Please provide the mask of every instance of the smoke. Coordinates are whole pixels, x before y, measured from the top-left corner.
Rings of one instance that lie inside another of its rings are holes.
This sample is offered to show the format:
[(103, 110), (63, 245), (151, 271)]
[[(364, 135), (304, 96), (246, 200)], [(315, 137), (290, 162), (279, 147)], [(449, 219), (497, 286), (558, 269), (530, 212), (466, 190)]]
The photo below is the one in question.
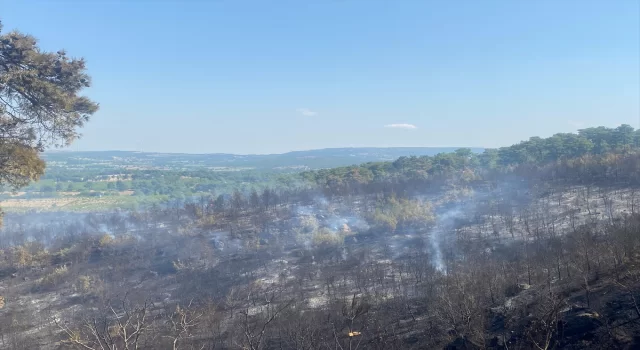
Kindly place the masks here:
[[(463, 225), (476, 225), (492, 218), (496, 205), (514, 206), (519, 203), (527, 203), (526, 183), (519, 181), (502, 181), (495, 187), (484, 186), (464, 191), (447, 188), (416, 194), (410, 199), (432, 203), (436, 221), (433, 226), (424, 225), (404, 226), (393, 234), (371, 230), (364, 211), (365, 207), (371, 214), (371, 206), (364, 206), (367, 197), (360, 197), (355, 200), (328, 199), (320, 195), (305, 197), (304, 205), (290, 206), (291, 211), (277, 219), (271, 227), (277, 228), (263, 239), (272, 247), (286, 250), (294, 248), (313, 249), (317, 247), (335, 247), (345, 260), (349, 254), (359, 254), (365, 251), (374, 259), (400, 259), (411, 254), (424, 254), (435, 269), (444, 273), (446, 269), (446, 262), (452, 261), (448, 255), (456, 252), (454, 241), (457, 236), (450, 234)], [(146, 240), (156, 245), (172, 246), (179, 223), (169, 216), (143, 215), (133, 221), (126, 212), (78, 213), (55, 213), (6, 214), (4, 227), (0, 231), (0, 247), (22, 244), (26, 241), (36, 241), (45, 245), (68, 246), (80, 235), (97, 235), (107, 233), (113, 236), (125, 234), (140, 241)], [(235, 254), (246, 250), (243, 236), (233, 236), (220, 227), (221, 232), (209, 232), (210, 243), (216, 250), (229, 254)], [(498, 222), (493, 229), (505, 233), (503, 225)], [(270, 244), (270, 239), (278, 244)]]
[(355, 215), (347, 215), (343, 216), (338, 214), (332, 213), (324, 218), (322, 222), (325, 226), (329, 228), (333, 231), (337, 231), (341, 229), (345, 228), (345, 224), (350, 230), (361, 232), (367, 231), (369, 227), (368, 223), (360, 217)]
[(444, 239), (446, 239), (446, 234), (452, 231), (455, 226), (456, 219), (461, 218), (463, 214), (462, 205), (457, 205), (438, 214), (436, 218), (436, 225), (430, 233), (429, 236), (429, 243), (431, 248), (432, 264), (438, 271), (445, 272), (445, 264), (443, 256), (442, 247)]
[(71, 212), (59, 212), (55, 213), (43, 212), (31, 212), (27, 213), (9, 213), (5, 214), (3, 227), (0, 230), (0, 246), (5, 247), (21, 245), (27, 242), (37, 242), (48, 247), (58, 239), (65, 238), (72, 240), (81, 235), (89, 231), (87, 221), (87, 214)]
[(290, 222), (290, 229), (297, 244), (305, 249), (311, 249), (317, 246), (326, 244), (335, 245), (337, 249), (342, 249), (341, 254), (344, 260), (346, 259), (347, 251), (339, 247), (344, 241), (346, 237), (361, 232), (367, 232), (369, 229), (369, 225), (365, 219), (361, 217), (357, 211), (343, 204), (339, 204), (328, 200), (322, 196), (317, 196), (313, 198), (313, 204), (296, 206), (292, 212), (294, 216)]
[(369, 229), (368, 223), (355, 211), (351, 208), (331, 202), (323, 196), (317, 196), (313, 198), (313, 204), (309, 205), (299, 205), (293, 210), (296, 216), (293, 222), (295, 226), (304, 225), (309, 226), (311, 221), (315, 222), (311, 226), (315, 229), (323, 227), (335, 232), (343, 229), (346, 225), (352, 230), (363, 232)]

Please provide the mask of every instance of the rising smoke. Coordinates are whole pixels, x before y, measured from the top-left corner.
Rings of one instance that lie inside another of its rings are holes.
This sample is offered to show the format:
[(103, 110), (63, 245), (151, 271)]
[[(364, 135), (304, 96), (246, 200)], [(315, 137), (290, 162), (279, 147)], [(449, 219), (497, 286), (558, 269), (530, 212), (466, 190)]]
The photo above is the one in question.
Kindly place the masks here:
[(456, 219), (462, 218), (463, 212), (461, 205), (455, 205), (454, 207), (437, 214), (435, 226), (429, 234), (429, 245), (431, 249), (431, 261), (434, 267), (439, 271), (445, 273), (445, 260), (444, 262), (442, 247), (444, 242), (443, 241), (448, 238), (448, 234), (454, 229)]

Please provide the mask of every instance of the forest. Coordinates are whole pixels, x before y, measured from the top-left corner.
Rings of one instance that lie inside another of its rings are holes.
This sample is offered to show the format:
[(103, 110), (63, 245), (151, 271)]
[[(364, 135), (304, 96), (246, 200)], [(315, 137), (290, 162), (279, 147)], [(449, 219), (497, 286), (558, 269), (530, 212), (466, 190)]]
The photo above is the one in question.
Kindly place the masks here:
[[(45, 158), (49, 163), (46, 171), (40, 180), (22, 189), (18, 195), (7, 192), (0, 195), (1, 199), (20, 199), (57, 198), (62, 205), (66, 199), (107, 197), (113, 200), (93, 205), (63, 205), (46, 208), (26, 204), (25, 209), (62, 211), (88, 211), (89, 206), (95, 211), (118, 208), (129, 209), (144, 207), (154, 203), (160, 205), (175, 200), (183, 201), (202, 196), (222, 195), (227, 196), (238, 190), (242, 192), (261, 191), (266, 188), (279, 189), (314, 186), (331, 187), (333, 191), (340, 192), (351, 186), (362, 186), (378, 181), (406, 181), (410, 179), (418, 181), (422, 178), (467, 169), (501, 169), (528, 164), (532, 165), (590, 155), (597, 156), (613, 151), (623, 151), (637, 148), (640, 143), (640, 132), (627, 124), (615, 128), (599, 127), (582, 129), (576, 134), (569, 133), (557, 134), (549, 138), (535, 137), (515, 145), (498, 149), (465, 149), (420, 156), (403, 156), (394, 161), (364, 163), (357, 165), (302, 171), (298, 168), (280, 168), (276, 157), (270, 168), (246, 169), (242, 170), (220, 169), (214, 171), (195, 161), (187, 168), (180, 167), (192, 157), (208, 159), (206, 155), (185, 155), (182, 162), (179, 155), (167, 156), (169, 160), (155, 160), (154, 154), (144, 155), (155, 161), (148, 169), (129, 169), (120, 164), (104, 165), (114, 157), (124, 163), (147, 164), (139, 159), (129, 159), (124, 152), (107, 153), (101, 158), (79, 158), (54, 154)], [(435, 152), (440, 149), (390, 149), (362, 150), (369, 153), (361, 159), (380, 157), (395, 153), (412, 152), (424, 153)], [(319, 164), (344, 162), (343, 158), (332, 158), (358, 149), (322, 150), (314, 161)], [(76, 161), (83, 166), (74, 167), (71, 161)], [(8, 206), (11, 211), (18, 209)]]
[(289, 186), (233, 191), (229, 194), (209, 193), (133, 210), (120, 210), (91, 213), (7, 214), (0, 242), (1, 346), (10, 349), (327, 349), (554, 349), (636, 348), (640, 327), (640, 271), (637, 267), (640, 223), (640, 152), (635, 129), (624, 125), (616, 128), (589, 128), (574, 134), (558, 134), (548, 138), (533, 138), (515, 145), (477, 154), (465, 149), (433, 156), (403, 157), (394, 161), (304, 172)]

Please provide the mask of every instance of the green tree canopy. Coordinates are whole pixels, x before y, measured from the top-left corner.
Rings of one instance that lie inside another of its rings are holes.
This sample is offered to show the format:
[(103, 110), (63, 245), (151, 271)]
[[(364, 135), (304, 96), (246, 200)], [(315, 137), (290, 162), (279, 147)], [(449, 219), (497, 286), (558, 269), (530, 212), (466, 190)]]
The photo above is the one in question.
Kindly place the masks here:
[(98, 110), (98, 105), (85, 96), (79, 95), (83, 88), (90, 86), (90, 78), (85, 71), (85, 61), (81, 59), (69, 58), (63, 50), (53, 53), (40, 50), (34, 37), (15, 31), (4, 33), (0, 22), (0, 185), (18, 188), (26, 185), (31, 181), (36, 180), (43, 174), (45, 165), (39, 154), (48, 148), (66, 146), (80, 136), (78, 130)]

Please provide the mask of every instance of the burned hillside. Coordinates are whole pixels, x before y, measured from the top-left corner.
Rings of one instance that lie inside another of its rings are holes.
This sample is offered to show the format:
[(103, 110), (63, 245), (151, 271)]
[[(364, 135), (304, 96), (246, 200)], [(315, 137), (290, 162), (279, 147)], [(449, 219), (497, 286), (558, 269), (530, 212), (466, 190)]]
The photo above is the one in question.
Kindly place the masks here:
[(315, 176), (316, 184), (220, 196), (206, 196), (141, 210), (75, 215), (53, 222), (46, 216), (16, 214), (7, 216), (1, 240), (0, 292), (3, 301), (0, 345), (6, 349), (75, 348), (273, 349), (368, 348), (380, 349), (431, 348), (442, 349), (616, 348), (636, 346), (640, 280), (637, 266), (640, 223), (637, 174), (640, 155), (633, 150), (596, 156), (590, 155), (537, 165), (525, 164), (490, 168), (474, 163), (474, 156), (461, 151), (448, 158), (442, 156), (421, 174), (415, 164), (402, 159), (403, 178), (389, 174), (369, 177), (355, 167)]

